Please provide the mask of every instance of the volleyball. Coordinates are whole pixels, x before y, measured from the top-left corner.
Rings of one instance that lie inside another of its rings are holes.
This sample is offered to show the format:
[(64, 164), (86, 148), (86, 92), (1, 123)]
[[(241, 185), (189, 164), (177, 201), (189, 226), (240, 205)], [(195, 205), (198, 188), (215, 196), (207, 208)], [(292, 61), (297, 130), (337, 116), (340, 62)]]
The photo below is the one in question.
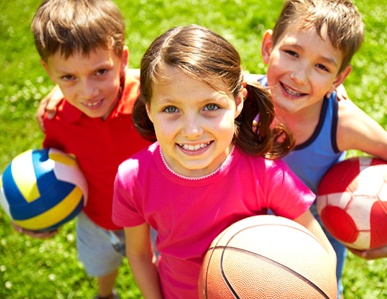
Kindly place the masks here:
[(20, 154), (11, 161), (2, 174), (0, 184), (0, 204), (5, 212), (15, 224), (23, 228), (34, 231), (49, 231), (54, 230), (71, 220), (81, 211), (86, 203), (88, 191), (87, 182), (83, 174), (76, 161), (72, 156), (54, 148), (48, 148), (44, 149), (31, 149)]

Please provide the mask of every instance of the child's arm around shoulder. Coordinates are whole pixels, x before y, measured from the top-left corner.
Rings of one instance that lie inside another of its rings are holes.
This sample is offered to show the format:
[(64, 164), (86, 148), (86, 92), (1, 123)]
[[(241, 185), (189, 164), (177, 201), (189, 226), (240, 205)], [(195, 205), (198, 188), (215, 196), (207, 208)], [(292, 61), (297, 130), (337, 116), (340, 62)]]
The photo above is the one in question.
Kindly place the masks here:
[(373, 119), (363, 111), (350, 100), (346, 100), (344, 101), (339, 101), (339, 116), (337, 132), (337, 144), (340, 151), (353, 149), (354, 150), (359, 150), (370, 155), (378, 157), (387, 161), (387, 131)]
[(124, 227), (126, 242), (126, 253), (131, 270), (138, 286), (142, 293), (143, 298), (162, 299), (162, 295), (161, 290), (157, 268), (153, 261), (153, 253), (150, 235), (150, 228), (148, 224), (145, 223), (140, 225), (132, 227)]

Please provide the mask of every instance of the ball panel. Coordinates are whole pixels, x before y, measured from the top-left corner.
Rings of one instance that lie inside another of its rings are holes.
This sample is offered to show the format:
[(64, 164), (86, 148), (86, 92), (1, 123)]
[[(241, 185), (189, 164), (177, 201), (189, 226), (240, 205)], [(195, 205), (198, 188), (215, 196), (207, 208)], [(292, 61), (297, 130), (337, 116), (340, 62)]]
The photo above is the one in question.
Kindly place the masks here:
[(57, 179), (63, 182), (67, 182), (78, 186), (82, 191), (86, 201), (88, 196), (88, 188), (87, 181), (83, 175), (83, 174), (76, 162), (76, 160), (69, 156), (58, 153), (50, 154), (50, 158), (55, 159), (56, 162), (53, 170), (55, 175)]
[(55, 183), (47, 188), (39, 199), (34, 201), (30, 203), (19, 204), (17, 205), (11, 202), (10, 203), (10, 210), (13, 220), (23, 220), (31, 218), (43, 213), (52, 208), (56, 206), (68, 197), (74, 190), (79, 188), (72, 184), (64, 182), (56, 181)]
[(12, 162), (10, 166), (10, 170), (12, 174), (7, 173), (7, 177), (14, 180), (14, 182), (24, 199), (29, 202), (34, 200), (40, 197), (39, 191), (35, 183), (36, 182), (36, 178), (33, 159), (33, 151), (29, 150), (17, 156)]
[(14, 222), (21, 227), (28, 228), (34, 230), (40, 230), (45, 228), (50, 227), (67, 218), (72, 212), (78, 208), (80, 204), (83, 206), (83, 196), (81, 191), (79, 188), (75, 187), (67, 196), (56, 205), (54, 207), (43, 212), (34, 217), (29, 218), (24, 220), (19, 220), (16, 218), (14, 218)]
[(320, 217), (324, 222), (327, 229), (331, 232), (332, 236), (344, 242), (351, 243), (355, 242), (359, 234), (357, 230), (357, 227), (351, 216), (346, 213), (345, 210), (335, 206), (327, 206), (321, 213)]
[(373, 216), (371, 219), (371, 229), (372, 233), (371, 243), (370, 247), (375, 248), (381, 247), (386, 245), (387, 243), (387, 201), (380, 201), (375, 203), (372, 207), (372, 211), (371, 212)]
[(30, 150), (20, 154), (13, 159), (3, 173), (1, 178), (2, 192), (0, 195), (0, 204), (9, 217), (20, 225), (21, 227), (32, 230), (50, 230), (63, 224), (75, 217), (83, 208), (87, 199), (88, 191), (87, 182), (75, 159), (65, 153), (55, 149), (50, 148), (46, 149)]
[(9, 206), (8, 202), (5, 196), (3, 187), (2, 186), (2, 180), (0, 177), (0, 206), (1, 206), (8, 217), (12, 218), (10, 213)]
[[(228, 285), (239, 298), (305, 298), (305, 294), (308, 294), (308, 298), (329, 298), (329, 296), (308, 278), (301, 275), (296, 271), (274, 260), (270, 259), (265, 256), (246, 251), (242, 251), (238, 249), (228, 247), (224, 249), (222, 260), (222, 270), (224, 278)], [(251, 294), (251, 289), (255, 291)]]
[[(387, 201), (387, 165), (385, 161), (371, 157), (357, 157), (345, 160), (333, 166), (325, 175), (322, 180), (318, 189), (317, 204), (317, 210), (324, 225), (333, 236), (348, 247), (350, 247), (362, 250), (375, 248), (387, 245), (386, 235), (387, 227), (387, 209), (385, 204)], [(340, 214), (329, 217), (330, 212), (323, 212), (335, 207), (344, 211)], [(351, 225), (343, 227), (342, 223), (348, 223), (350, 218)], [(349, 228), (354, 225), (353, 229)]]
[(246, 218), (232, 225), (224, 231), (214, 240), (205, 257), (200, 276), (199, 282), (200, 298), (317, 298), (336, 298), (336, 277), (334, 267), (330, 267), (329, 256), (325, 249), (308, 230), (296, 222), (280, 217), (266, 215)]

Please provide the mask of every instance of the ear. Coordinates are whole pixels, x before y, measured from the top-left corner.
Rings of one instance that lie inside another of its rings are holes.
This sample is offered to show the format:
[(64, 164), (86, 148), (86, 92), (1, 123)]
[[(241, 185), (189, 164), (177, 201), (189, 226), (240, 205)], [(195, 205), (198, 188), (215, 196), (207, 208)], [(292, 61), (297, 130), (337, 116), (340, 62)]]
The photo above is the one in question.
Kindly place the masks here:
[(127, 46), (124, 46), (121, 60), (121, 71), (120, 69), (121, 74), (124, 74), (128, 64), (129, 58), (129, 51)]
[(273, 45), (272, 38), (272, 34), (273, 34), (272, 30), (267, 30), (264, 35), (261, 47), (261, 52), (262, 58), (264, 63), (267, 64), (269, 63), (270, 56), (272, 49)]
[(53, 82), (55, 82), (55, 81), (50, 70), (47, 62), (42, 59), (40, 59), (40, 62), (43, 67), (46, 71), (48, 75)]
[(147, 114), (148, 117), (151, 122), (153, 123), (153, 120), (152, 119), (150, 110), (151, 108), (150, 109), (150, 104), (146, 104), (145, 106)]
[(246, 88), (244, 86), (241, 91), (240, 91), (235, 99), (236, 107), (236, 108), (235, 118), (237, 118), (240, 114), (243, 108), (244, 100), (247, 96), (248, 93)]
[(332, 84), (328, 92), (330, 95), (335, 89), (336, 91), (337, 87), (341, 85), (350, 73), (352, 69), (352, 66), (350, 65), (348, 65), (343, 71), (339, 73), (339, 74), (336, 78), (336, 79)]

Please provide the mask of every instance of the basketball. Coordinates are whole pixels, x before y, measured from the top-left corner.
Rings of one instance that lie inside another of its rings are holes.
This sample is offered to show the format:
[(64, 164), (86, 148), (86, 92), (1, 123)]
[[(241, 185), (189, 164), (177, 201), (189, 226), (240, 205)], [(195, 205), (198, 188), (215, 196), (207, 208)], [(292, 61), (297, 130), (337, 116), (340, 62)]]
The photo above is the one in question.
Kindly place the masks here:
[(245, 218), (231, 225), (215, 238), (205, 255), (201, 268), (199, 280), (199, 298), (203, 299), (260, 298), (272, 299), (277, 298), (307, 299), (318, 298), (328, 298), (335, 299), (337, 290), (335, 268), (329, 260), (329, 256), (325, 249), (314, 235), (301, 225), (286, 218), (270, 215), (262, 215)]
[(50, 231), (55, 229), (74, 218), (83, 208), (87, 199), (87, 182), (76, 162), (71, 156), (53, 148), (47, 149), (35, 149), (24, 152), (14, 158), (6, 168), (2, 175), (0, 185), (1, 189), (0, 196), (0, 203), (5, 212), (11, 219), (14, 223), (23, 228), (35, 231)]
[(318, 189), (317, 206), (318, 212), (322, 222), (331, 235), (348, 247), (362, 250), (379, 248), (387, 245), (387, 163), (382, 160), (370, 157), (355, 157), (343, 161), (330, 168), (321, 181)]

